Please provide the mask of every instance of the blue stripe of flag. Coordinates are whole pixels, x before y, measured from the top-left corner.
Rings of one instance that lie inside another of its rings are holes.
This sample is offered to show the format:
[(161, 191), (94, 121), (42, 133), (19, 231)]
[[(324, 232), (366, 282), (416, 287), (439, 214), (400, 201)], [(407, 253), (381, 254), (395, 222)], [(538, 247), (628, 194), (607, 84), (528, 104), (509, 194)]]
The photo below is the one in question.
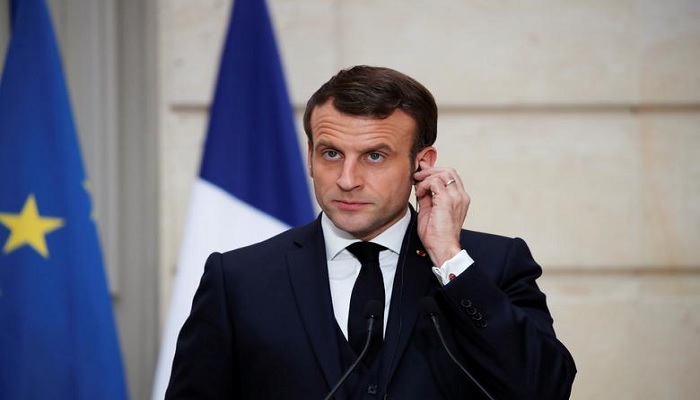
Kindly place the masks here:
[(218, 80), (210, 117), (210, 121), (200, 174), (202, 178), (220, 187), (239, 199), (291, 226), (299, 225), (310, 221), (314, 216), (283, 73), (268, 12), (264, 0), (236, 0), (234, 5), (222, 57)]

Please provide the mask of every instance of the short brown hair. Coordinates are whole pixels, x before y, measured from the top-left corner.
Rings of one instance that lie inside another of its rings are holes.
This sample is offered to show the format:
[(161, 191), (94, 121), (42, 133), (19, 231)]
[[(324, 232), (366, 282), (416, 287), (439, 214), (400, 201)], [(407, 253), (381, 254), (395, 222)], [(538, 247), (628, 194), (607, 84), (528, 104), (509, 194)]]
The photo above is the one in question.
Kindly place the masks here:
[(331, 99), (335, 108), (345, 114), (383, 119), (391, 115), (395, 110), (399, 109), (413, 118), (416, 124), (416, 129), (411, 154), (411, 159), (422, 149), (435, 143), (437, 132), (437, 106), (431, 93), (421, 84), (412, 78), (400, 72), (389, 68), (360, 65), (347, 69), (342, 70), (319, 88), (311, 97), (307, 103), (303, 119), (304, 128), (309, 143), (313, 143), (313, 138), (310, 123), (312, 113), (315, 108), (324, 104)]

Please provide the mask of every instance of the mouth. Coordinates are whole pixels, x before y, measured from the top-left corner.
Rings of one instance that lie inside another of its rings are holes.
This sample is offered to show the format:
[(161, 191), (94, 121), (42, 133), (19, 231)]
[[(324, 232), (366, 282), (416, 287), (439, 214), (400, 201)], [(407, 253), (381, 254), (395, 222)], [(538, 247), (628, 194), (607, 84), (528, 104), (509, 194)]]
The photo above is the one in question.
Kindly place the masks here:
[(340, 200), (335, 200), (334, 203), (339, 210), (346, 211), (357, 211), (370, 204), (369, 203), (356, 201)]

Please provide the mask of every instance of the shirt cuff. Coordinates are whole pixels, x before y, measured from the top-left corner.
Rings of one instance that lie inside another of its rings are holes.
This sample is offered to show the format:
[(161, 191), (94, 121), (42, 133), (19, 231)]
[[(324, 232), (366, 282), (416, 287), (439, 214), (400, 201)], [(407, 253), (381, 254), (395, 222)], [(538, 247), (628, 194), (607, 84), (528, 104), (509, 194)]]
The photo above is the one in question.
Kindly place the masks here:
[(473, 263), (473, 259), (467, 254), (466, 250), (463, 249), (453, 257), (445, 262), (441, 267), (433, 267), (432, 269), (439, 282), (443, 285), (447, 284), (458, 276), (468, 268)]

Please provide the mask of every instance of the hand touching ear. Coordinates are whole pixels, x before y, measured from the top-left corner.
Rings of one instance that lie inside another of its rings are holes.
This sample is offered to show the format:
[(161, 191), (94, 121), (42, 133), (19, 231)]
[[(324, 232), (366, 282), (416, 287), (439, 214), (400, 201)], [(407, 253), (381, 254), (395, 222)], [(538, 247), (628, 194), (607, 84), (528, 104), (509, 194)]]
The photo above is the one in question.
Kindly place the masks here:
[(414, 174), (414, 178), (417, 182), (415, 187), (418, 209), (418, 234), (435, 266), (439, 267), (462, 250), (459, 240), (460, 231), (464, 223), (470, 203), (470, 199), (463, 186), (462, 180), (454, 169), (450, 168), (433, 167), (422, 160), (419, 164), (420, 170)]

